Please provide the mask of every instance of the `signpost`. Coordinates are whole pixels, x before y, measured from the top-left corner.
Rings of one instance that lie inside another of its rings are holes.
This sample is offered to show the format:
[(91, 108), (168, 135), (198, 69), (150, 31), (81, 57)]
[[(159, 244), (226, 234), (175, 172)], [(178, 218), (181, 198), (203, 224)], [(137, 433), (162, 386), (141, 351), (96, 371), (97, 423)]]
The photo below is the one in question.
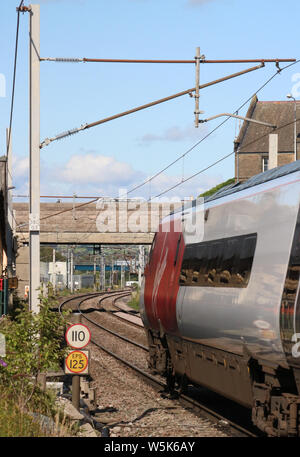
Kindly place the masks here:
[[(65, 336), (67, 344), (72, 348), (66, 357), (65, 362), (65, 373), (72, 375), (72, 403), (77, 410), (79, 410), (80, 404), (80, 375), (85, 375), (89, 374), (89, 350), (81, 350), (88, 345), (91, 339), (91, 333), (88, 327), (80, 323), (76, 323), (67, 328)], [(79, 320), (82, 315), (79, 314)]]
[(68, 345), (72, 347), (72, 348), (81, 349), (88, 345), (90, 341), (91, 337), (91, 335), (90, 331), (87, 326), (86, 326), (82, 324), (74, 324), (68, 328), (65, 336), (67, 341)]
[(65, 360), (65, 373), (68, 374), (79, 374), (83, 375), (84, 374), (88, 374), (89, 352), (90, 351), (84, 351), (74, 350), (76, 351), (71, 351), (68, 355)]

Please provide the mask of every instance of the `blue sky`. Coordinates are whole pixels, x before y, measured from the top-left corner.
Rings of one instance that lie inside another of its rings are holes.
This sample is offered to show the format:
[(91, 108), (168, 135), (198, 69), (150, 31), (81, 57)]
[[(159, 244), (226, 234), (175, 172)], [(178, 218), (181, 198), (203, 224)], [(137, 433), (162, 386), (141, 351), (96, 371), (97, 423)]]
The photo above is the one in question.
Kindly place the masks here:
[[(270, 58), (299, 58), (298, 26), (300, 7), (297, 0), (264, 0), (146, 0), (41, 0), (41, 57), (70, 57), (138, 59), (193, 59), (198, 45), (207, 59)], [(206, 124), (198, 129), (194, 128), (194, 99), (185, 96), (102, 125), (52, 144), (41, 150), (41, 193), (49, 195), (106, 195), (117, 196), (119, 188), (131, 188), (163, 168), (190, 148), (219, 123), (220, 119)], [(43, 62), (41, 66), (41, 140), (85, 123), (89, 123), (189, 88), (194, 87), (195, 74), (193, 65), (86, 63), (70, 64)], [(15, 195), (27, 193), (28, 183), (28, 14), (20, 15), (20, 32), (13, 130), (14, 174)], [(177, 183), (231, 152), (239, 123), (230, 119), (225, 125), (191, 151), (188, 155), (131, 196), (151, 197)], [(223, 112), (233, 112), (276, 71), (275, 64), (268, 64), (265, 68), (201, 91), (200, 108), (205, 111), (203, 118)], [(0, 73), (6, 80), (6, 97), (0, 97), (0, 148), (5, 154), (5, 130), (9, 122), (9, 116), (18, 0), (2, 0), (0, 22), (1, 37), (0, 58)], [(184, 197), (193, 196), (234, 175), (234, 161), (232, 157), (165, 195)], [(259, 100), (285, 100), (300, 72), (299, 63), (280, 74), (258, 94)], [(248, 67), (247, 64), (202, 64), (201, 69), (201, 84)]]

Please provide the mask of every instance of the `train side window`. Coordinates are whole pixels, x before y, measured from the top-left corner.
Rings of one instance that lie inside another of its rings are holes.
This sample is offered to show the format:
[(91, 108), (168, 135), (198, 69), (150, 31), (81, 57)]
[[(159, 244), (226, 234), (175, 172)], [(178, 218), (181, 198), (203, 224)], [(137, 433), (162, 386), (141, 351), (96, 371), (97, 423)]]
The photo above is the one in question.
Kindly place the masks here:
[(222, 265), (222, 270), (220, 276), (220, 282), (229, 286), (233, 286), (236, 281), (236, 276), (238, 271), (239, 255), (240, 240), (236, 238), (228, 239), (226, 240), (224, 248), (224, 253)]
[(253, 261), (253, 254), (255, 250), (256, 246), (256, 242), (257, 240), (256, 235), (252, 235), (243, 239), (243, 240), (240, 252), (240, 257), (239, 272), (238, 272), (241, 283), (242, 281), (246, 285), (248, 284)]
[(220, 276), (222, 269), (222, 262), (224, 250), (223, 244), (220, 242), (216, 242), (212, 244), (211, 256), (210, 259), (208, 263), (208, 280), (212, 285), (216, 285), (220, 283)]
[(192, 254), (192, 251), (190, 247), (186, 247), (184, 255), (184, 257), (181, 268), (179, 283), (181, 285), (188, 285), (190, 277), (189, 273), (190, 269), (191, 260), (190, 258)]
[(249, 281), (257, 239), (257, 234), (249, 234), (240, 236), (194, 244), (186, 247), (184, 254), (181, 270), (179, 284), (187, 286), (226, 287), (247, 287)]
[(197, 266), (193, 267), (199, 271), (197, 284), (200, 285), (204, 283), (205, 283), (205, 277), (207, 273), (208, 251), (207, 245), (208, 244), (204, 243), (201, 245), (197, 246), (194, 250), (197, 260)]

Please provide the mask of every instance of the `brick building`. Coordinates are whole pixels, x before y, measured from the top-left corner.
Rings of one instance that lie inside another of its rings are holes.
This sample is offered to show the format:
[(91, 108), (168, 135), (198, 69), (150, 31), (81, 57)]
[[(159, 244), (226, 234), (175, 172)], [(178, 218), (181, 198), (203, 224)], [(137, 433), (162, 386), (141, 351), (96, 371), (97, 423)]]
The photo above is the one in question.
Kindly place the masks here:
[[(296, 105), (296, 116), (300, 118), (300, 101), (258, 101), (256, 95), (251, 101), (246, 117), (266, 122), (278, 126), (275, 130), (267, 126), (244, 121), (240, 130), (239, 134), (234, 143), (235, 153), (235, 176), (236, 180), (243, 181), (268, 169), (269, 149), (269, 134), (274, 133), (278, 134), (278, 167), (294, 161), (294, 133), (295, 103)], [(300, 159), (300, 121), (296, 123), (297, 151), (297, 159)]]

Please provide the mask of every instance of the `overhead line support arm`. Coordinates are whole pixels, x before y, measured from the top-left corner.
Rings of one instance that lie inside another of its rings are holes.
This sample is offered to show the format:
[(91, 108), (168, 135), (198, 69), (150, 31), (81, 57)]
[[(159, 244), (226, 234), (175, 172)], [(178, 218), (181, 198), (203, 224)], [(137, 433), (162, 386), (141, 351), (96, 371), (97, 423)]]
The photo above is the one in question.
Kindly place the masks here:
[[(194, 87), (158, 100), (134, 108), (124, 112), (119, 113), (114, 115), (92, 123), (88, 124), (83, 124), (79, 129), (73, 129), (58, 135), (52, 138), (46, 138), (40, 145), (40, 149), (48, 145), (52, 142), (61, 139), (65, 137), (79, 132), (79, 131), (88, 129), (107, 122), (133, 113), (156, 105), (176, 98), (184, 95), (191, 94), (196, 91), (196, 88)], [(229, 75), (209, 82), (199, 86), (199, 90), (216, 84), (239, 76), (256, 70), (262, 68), (265, 64), (261, 64)]]

